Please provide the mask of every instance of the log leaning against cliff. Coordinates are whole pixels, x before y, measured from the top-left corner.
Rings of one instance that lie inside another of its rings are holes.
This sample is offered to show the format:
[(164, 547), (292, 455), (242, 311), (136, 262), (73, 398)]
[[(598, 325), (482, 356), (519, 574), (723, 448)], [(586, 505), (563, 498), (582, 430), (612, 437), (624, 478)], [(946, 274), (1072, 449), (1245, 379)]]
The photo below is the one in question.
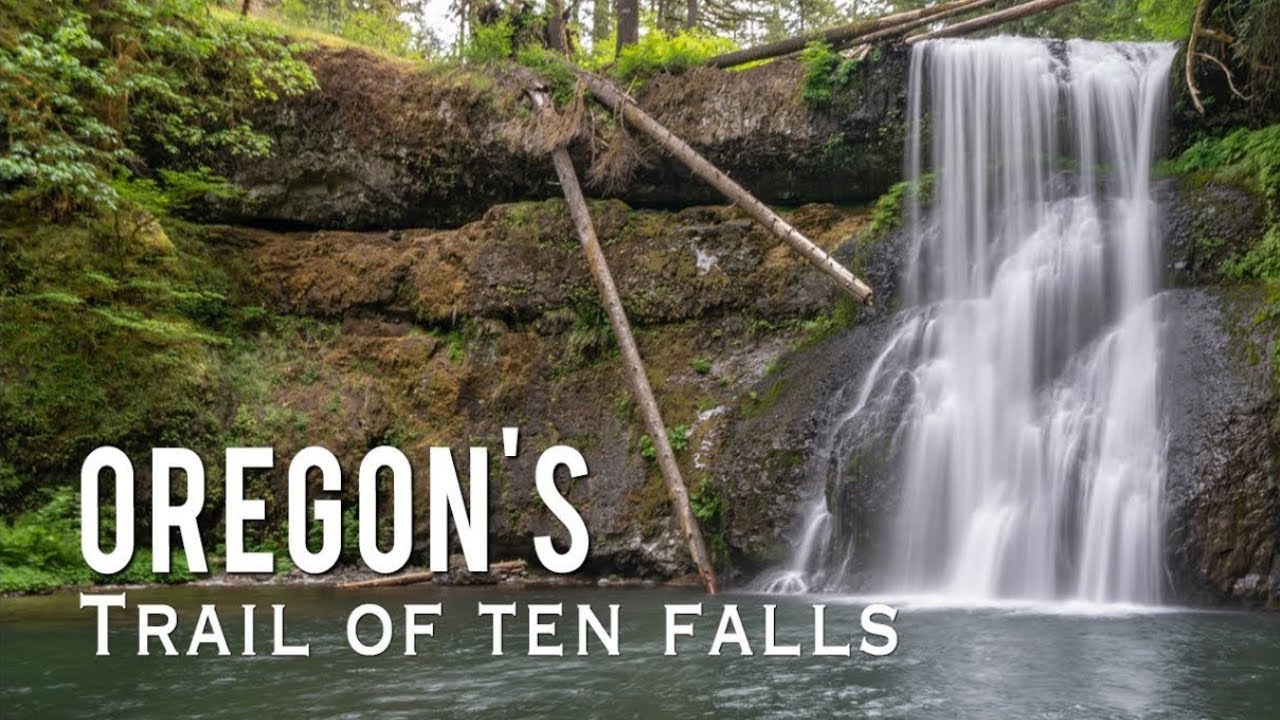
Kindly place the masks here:
[[(702, 584), (709, 594), (716, 594), (719, 589), (717, 575), (695, 516), (658, 407), (611, 272), (598, 240), (571, 158), (564, 144), (557, 144), (550, 153), (572, 218), (621, 353), (626, 378), (643, 416), (675, 513)], [(551, 100), (544, 89), (535, 88), (528, 93), (540, 113), (549, 114), (553, 112)]]
[(649, 136), (696, 175), (717, 189), (765, 228), (788, 244), (804, 258), (835, 281), (837, 285), (864, 303), (871, 304), (873, 300), (872, 288), (831, 257), (826, 251), (819, 247), (703, 157), (694, 149), (649, 115), (612, 83), (598, 76), (575, 68), (575, 72), (598, 100), (622, 117), (632, 126)]

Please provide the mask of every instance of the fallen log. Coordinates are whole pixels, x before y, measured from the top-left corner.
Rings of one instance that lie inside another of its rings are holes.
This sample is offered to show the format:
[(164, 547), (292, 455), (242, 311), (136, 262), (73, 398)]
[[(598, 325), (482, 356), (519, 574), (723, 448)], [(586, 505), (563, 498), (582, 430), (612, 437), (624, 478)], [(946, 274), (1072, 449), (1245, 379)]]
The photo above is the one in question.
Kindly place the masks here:
[(430, 571), (424, 571), (377, 578), (367, 580), (339, 583), (335, 587), (339, 589), (358, 589), (402, 586), (428, 582), (432, 580), (434, 574)]
[(751, 194), (704, 158), (695, 150), (646, 113), (612, 83), (596, 75), (573, 68), (595, 97), (634, 127), (648, 135), (696, 175), (717, 189), (773, 234), (787, 243), (810, 263), (833, 279), (837, 285), (864, 303), (871, 304), (873, 300), (873, 289), (852, 273)]
[(792, 54), (804, 49), (811, 42), (820, 41), (839, 46), (857, 44), (866, 36), (873, 33), (882, 34), (881, 37), (892, 37), (931, 21), (949, 17), (993, 4), (999, 0), (950, 0), (930, 7), (907, 11), (860, 21), (819, 32), (810, 33), (728, 53), (710, 59), (705, 63), (711, 67), (728, 68), (756, 61)]
[(928, 40), (940, 38), (961, 36), (972, 32), (997, 26), (1008, 22), (1044, 12), (1077, 2), (1079, 0), (1033, 0), (954, 24), (906, 38), (904, 42), (909, 45)]
[[(574, 224), (621, 353), (626, 378), (643, 416), (678, 521), (687, 543), (692, 560), (704, 587), (709, 594), (716, 594), (719, 588), (717, 575), (689, 501), (688, 494), (667, 435), (666, 430), (611, 272), (598, 240), (571, 158), (563, 143), (552, 148), (551, 156)], [(549, 114), (553, 112), (551, 101), (545, 90), (538, 88), (530, 91), (530, 95), (539, 112)]]
[(834, 44), (835, 47), (840, 48), (856, 45), (869, 45), (899, 39), (905, 36), (910, 31), (923, 26), (959, 15), (966, 14), (997, 3), (1002, 0), (980, 0), (963, 6), (940, 11), (930, 16), (910, 21)]

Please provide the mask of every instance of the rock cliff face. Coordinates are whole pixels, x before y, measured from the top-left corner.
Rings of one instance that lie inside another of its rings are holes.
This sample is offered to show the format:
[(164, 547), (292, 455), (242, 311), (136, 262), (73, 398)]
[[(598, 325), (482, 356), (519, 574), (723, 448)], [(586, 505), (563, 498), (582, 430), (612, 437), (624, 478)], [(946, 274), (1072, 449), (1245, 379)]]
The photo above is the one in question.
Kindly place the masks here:
[[(391, 233), (222, 231), (216, 250), (235, 279), (237, 302), (277, 313), (314, 318), (328, 330), (297, 339), (262, 337), (265, 373), (280, 376), (267, 402), (307, 418), (275, 442), (282, 458), (308, 444), (321, 444), (352, 464), (371, 446), (390, 442), (420, 460), (431, 445), (490, 446), (490, 533), (494, 557), (532, 557), (532, 536), (562, 530), (533, 491), (533, 472), (539, 451), (559, 442), (583, 451), (592, 474), (562, 486), (593, 534), (588, 571), (673, 577), (689, 566), (656, 464), (644, 457), (643, 425), (626, 389), (618, 356), (562, 202), (496, 206), (481, 220), (454, 230), (409, 230)], [(790, 474), (803, 456), (803, 439), (820, 394), (812, 383), (790, 383), (796, 368), (830, 361), (818, 350), (791, 366), (787, 352), (817, 342), (848, 324), (850, 304), (820, 275), (730, 207), (696, 207), (677, 212), (634, 210), (612, 200), (592, 208), (614, 271), (688, 483), (707, 505), (720, 504), (706, 528), (723, 562), (749, 571), (776, 555), (793, 514), (793, 496), (805, 487)], [(791, 221), (825, 247), (858, 253), (866, 214), (811, 204), (789, 213)], [(520, 426), (522, 453), (510, 461), (497, 452), (503, 426)], [(273, 493), (283, 497), (285, 477), (281, 471), (269, 478)], [(426, 503), (426, 473), (419, 473), (418, 503)]]
[[(454, 230), (277, 233), (258, 230), (228, 231), (218, 246), (240, 282), (241, 301), (336, 324), (331, 337), (306, 349), (322, 369), (309, 383), (281, 382), (274, 401), (312, 418), (307, 431), (279, 442), (282, 455), (303, 442), (331, 446), (341, 457), (356, 458), (371, 445), (390, 441), (421, 457), (431, 444), (497, 444), (502, 426), (519, 424), (527, 451), (513, 461), (491, 460), (494, 555), (529, 556), (532, 535), (559, 531), (531, 488), (536, 450), (561, 441), (584, 450), (592, 475), (565, 488), (592, 528), (591, 571), (648, 576), (678, 576), (689, 568), (656, 466), (642, 457), (643, 429), (629, 397), (567, 214), (559, 200), (494, 206), (482, 219)], [(697, 207), (675, 212), (630, 209), (619, 201), (602, 201), (592, 208), (667, 421), (681, 437), (680, 461), (690, 487), (721, 507), (704, 528), (722, 561), (739, 582), (784, 557), (791, 544), (799, 501), (815, 490), (807, 467), (841, 390), (866, 371), (890, 323), (904, 235), (869, 239), (866, 214), (819, 204), (792, 211), (792, 222), (859, 269), (877, 288), (882, 307), (850, 313), (830, 284), (731, 208)], [(1280, 591), (1280, 494), (1277, 488), (1276, 396), (1267, 339), (1253, 329), (1259, 292), (1211, 285), (1219, 259), (1257, 231), (1256, 203), (1245, 193), (1168, 181), (1158, 185), (1171, 289), (1165, 296), (1168, 348), (1163, 357), (1169, 425), (1167, 551), (1173, 601), (1274, 603)], [(858, 542), (869, 549), (859, 572), (874, 571), (873, 544), (899, 495), (887, 469), (892, 439), (868, 430), (859, 461), (845, 464), (863, 474), (832, 502)]]
[[(559, 191), (548, 158), (521, 135), (516, 122), (530, 113), (518, 77), (500, 70), (474, 71), (417, 68), (353, 49), (319, 50), (307, 56), (321, 88), (260, 111), (255, 124), (275, 140), (275, 157), (269, 162), (229, 162), (218, 170), (249, 190), (244, 199), (199, 209), (203, 219), (284, 228), (377, 229), (454, 226), (479, 218), (493, 204), (558, 196)], [(877, 197), (901, 175), (907, 56), (895, 50), (864, 60), (850, 79), (834, 89), (832, 102), (823, 110), (811, 110), (803, 100), (804, 68), (795, 60), (735, 72), (701, 69), (676, 77), (662, 76), (637, 93), (641, 105), (763, 200), (777, 204), (868, 201)], [(683, 207), (722, 201), (711, 189), (646, 143), (638, 143), (640, 167), (619, 195), (632, 206)], [(584, 172), (598, 149), (580, 141), (572, 150)]]
[[(519, 423), (529, 449), (565, 440), (585, 450), (593, 476), (567, 489), (592, 528), (592, 570), (670, 576), (689, 569), (655, 465), (641, 458), (643, 436), (569, 222), (559, 201), (501, 204), (559, 194), (546, 159), (511, 130), (525, 111), (516, 77), (412, 69), (350, 49), (312, 54), (321, 90), (263, 113), (260, 123), (277, 139), (277, 160), (222, 169), (250, 191), (237, 203), (201, 208), (204, 218), (307, 232), (233, 231), (225, 235), (221, 251), (242, 282), (243, 301), (336, 324), (341, 329), (314, 350), (324, 369), (312, 386), (282, 385), (276, 401), (316, 418), (305, 438), (353, 455), (382, 440), (424, 449), (428, 444), (495, 443), (503, 426)], [(835, 396), (866, 369), (891, 319), (902, 236), (867, 241), (863, 214), (812, 204), (794, 211), (794, 223), (860, 269), (876, 288), (881, 308), (850, 317), (826, 282), (730, 208), (692, 207), (718, 198), (679, 166), (650, 149), (618, 200), (600, 201), (592, 209), (668, 421), (682, 436), (681, 462), (692, 489), (720, 507), (704, 528), (720, 558), (741, 579), (781, 558), (789, 547), (798, 500), (815, 491), (805, 472)], [(1247, 193), (1171, 180), (1158, 184), (1168, 267), (1166, 376), (1168, 429), (1167, 562), (1173, 600), (1280, 603), (1280, 504), (1276, 394), (1269, 342), (1250, 320), (1261, 302), (1257, 291), (1219, 287), (1218, 265), (1257, 236), (1262, 210)], [(764, 199), (775, 204), (864, 201), (877, 197), (901, 175), (906, 54), (892, 52), (867, 59), (824, 109), (810, 108), (801, 97), (804, 69), (790, 60), (740, 72), (701, 70), (659, 79), (638, 92), (641, 105)], [(498, 554), (528, 555), (532, 535), (557, 529), (532, 494), (533, 451), (509, 463), (495, 460), (492, 529)], [(864, 476), (832, 501), (859, 543), (875, 538), (898, 498), (886, 469), (892, 440), (869, 431), (859, 451), (876, 461), (848, 463)], [(573, 150), (583, 169), (593, 158), (583, 143)]]

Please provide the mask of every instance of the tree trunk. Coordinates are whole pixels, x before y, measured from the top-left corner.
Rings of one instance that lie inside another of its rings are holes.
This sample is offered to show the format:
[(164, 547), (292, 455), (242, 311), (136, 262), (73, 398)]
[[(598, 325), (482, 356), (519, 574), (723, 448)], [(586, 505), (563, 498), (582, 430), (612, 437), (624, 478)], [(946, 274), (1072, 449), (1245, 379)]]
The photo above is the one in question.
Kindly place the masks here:
[[(667, 433), (611, 272), (600, 245), (568, 151), (561, 145), (552, 152), (552, 157), (569, 209), (620, 350), (627, 381), (641, 411), (658, 460), (676, 516), (686, 540), (695, 567), (707, 592), (713, 594), (718, 592), (718, 579), (699, 527), (690, 505), (687, 491), (668, 438)], [(551, 113), (551, 102), (544, 91), (536, 90), (531, 95), (540, 112)]]
[(610, 82), (589, 73), (578, 71), (578, 76), (584, 80), (594, 96), (633, 126), (649, 136), (702, 179), (717, 189), (769, 231), (787, 243), (804, 258), (835, 281), (837, 285), (868, 305), (873, 301), (873, 292), (870, 287), (761, 202), (641, 109)]
[(617, 37), (616, 52), (619, 53), (626, 47), (637, 43), (639, 38), (639, 0), (616, 0), (616, 9)]
[(951, 0), (931, 7), (903, 12), (861, 21), (815, 33), (805, 34), (783, 40), (729, 53), (711, 58), (707, 64), (713, 67), (727, 68), (751, 62), (794, 53), (804, 49), (812, 41), (823, 41), (833, 44), (850, 44), (869, 34), (878, 32), (899, 31), (903, 32), (931, 21), (995, 4), (999, 0)]
[(564, 17), (563, 4), (561, 0), (550, 0), (547, 4), (547, 45), (552, 50), (564, 54), (568, 54), (568, 47)]
[(1004, 23), (1047, 11), (1073, 3), (1079, 0), (1033, 0), (1027, 2), (928, 32), (909, 37), (905, 41), (908, 45), (931, 39), (961, 36), (972, 32), (997, 26)]
[(242, 17), (248, 15), (250, 10), (251, 2), (253, 0), (243, 0), (241, 9), (241, 13)]
[(592, 38), (595, 43), (601, 43), (608, 40), (613, 28), (610, 0), (593, 0), (592, 9)]
[(698, 0), (687, 0), (687, 6), (685, 22), (685, 29), (691, 29), (696, 28), (700, 22), (699, 13), (699, 5)]

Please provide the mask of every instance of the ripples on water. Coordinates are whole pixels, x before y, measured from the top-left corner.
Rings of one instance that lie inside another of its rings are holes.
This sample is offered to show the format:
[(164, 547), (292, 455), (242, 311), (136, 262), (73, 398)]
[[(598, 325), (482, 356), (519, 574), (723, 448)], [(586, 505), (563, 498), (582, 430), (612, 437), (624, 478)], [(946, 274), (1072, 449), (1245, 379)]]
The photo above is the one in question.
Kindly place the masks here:
[[(184, 650), (200, 602), (218, 603), (231, 650), (239, 651), (238, 605), (287, 603), (287, 642), (311, 642), (312, 657), (138, 657), (132, 624), (112, 631), (110, 658), (95, 658), (92, 613), (77, 610), (75, 595), (4, 600), (0, 670), (0, 717), (9, 718), (565, 718), (801, 718), (828, 717), (956, 718), (1274, 718), (1280, 705), (1280, 617), (1240, 612), (1204, 612), (1151, 607), (1010, 603), (967, 604), (943, 597), (865, 598), (770, 597), (734, 593), (715, 599), (673, 591), (566, 590), (548, 594), (425, 587), (352, 594), (317, 588), (185, 589), (129, 592), (130, 608), (140, 601), (171, 603), (179, 610), (178, 648)], [(491, 657), (489, 621), (475, 616), (477, 602), (564, 603), (560, 637), (569, 653), (576, 652), (575, 604), (590, 603), (603, 618), (610, 602), (621, 603), (621, 656), (576, 657), (528, 657), (524, 620), (506, 620), (505, 657)], [(383, 657), (362, 658), (345, 645), (345, 617), (362, 602), (378, 602), (396, 618), (403, 602), (444, 602), (434, 638), (419, 638), (419, 656), (405, 657), (400, 635)], [(827, 603), (828, 642), (854, 641), (853, 657), (763, 657), (763, 603), (778, 603), (779, 643), (800, 643), (807, 654), (813, 645), (810, 603)], [(856, 652), (859, 613), (866, 603), (886, 600), (898, 606), (899, 651), (879, 659)], [(731, 644), (719, 658), (707, 656), (722, 604), (737, 603), (757, 656), (739, 657)], [(704, 602), (694, 639), (680, 638), (680, 656), (664, 657), (663, 603)], [(270, 627), (257, 627), (259, 653), (269, 646)]]

